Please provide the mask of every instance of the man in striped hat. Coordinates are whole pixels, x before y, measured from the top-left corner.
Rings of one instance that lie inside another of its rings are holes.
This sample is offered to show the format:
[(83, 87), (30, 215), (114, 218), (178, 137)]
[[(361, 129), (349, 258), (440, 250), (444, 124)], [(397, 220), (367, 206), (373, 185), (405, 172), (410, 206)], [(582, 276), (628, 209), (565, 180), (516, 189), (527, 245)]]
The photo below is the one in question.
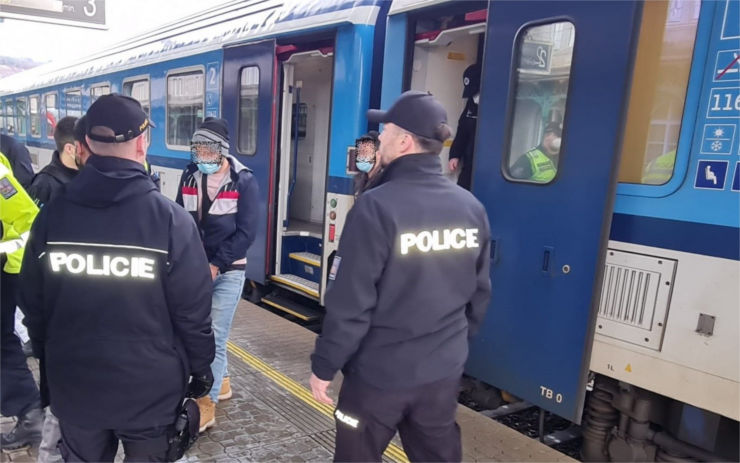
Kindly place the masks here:
[(200, 428), (201, 432), (215, 424), (215, 403), (231, 397), (231, 389), (227, 371), (227, 355), (226, 344), (235, 311), (241, 295), (245, 279), (246, 254), (256, 235), (258, 216), (258, 184), (250, 170), (229, 153), (228, 123), (223, 119), (207, 117), (194, 134), (191, 141), (191, 163), (186, 168), (182, 176), (176, 201), (191, 213), (199, 228), (208, 260), (213, 281), (213, 295), (211, 316), (216, 345), (216, 355), (211, 367), (214, 377), (214, 382), (209, 395), (198, 400), (201, 415)]

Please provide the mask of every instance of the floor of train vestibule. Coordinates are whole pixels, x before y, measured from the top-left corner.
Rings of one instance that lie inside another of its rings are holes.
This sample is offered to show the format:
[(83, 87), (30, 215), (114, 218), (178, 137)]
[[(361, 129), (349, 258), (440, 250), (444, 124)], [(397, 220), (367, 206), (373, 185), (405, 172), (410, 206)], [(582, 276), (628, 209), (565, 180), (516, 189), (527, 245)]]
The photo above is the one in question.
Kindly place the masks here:
[[(246, 301), (241, 301), (233, 323), (229, 344), (229, 369), (233, 393), (232, 399), (217, 404), (216, 425), (204, 433), (182, 461), (190, 462), (279, 461), (331, 461), (335, 427), (331, 407), (314, 402), (307, 385), (310, 374), (309, 356), (313, 349), (315, 333)], [(575, 461), (565, 455), (461, 405), (458, 410), (458, 419), (462, 432), (464, 461)], [(36, 460), (36, 449), (1, 454), (0, 461), (27, 462)], [(397, 437), (383, 456), (385, 461), (407, 461)], [(13, 419), (3, 417), (0, 426), (5, 433), (13, 426)], [(330, 391), (335, 399), (340, 385), (339, 379), (333, 383)], [(30, 364), (37, 375), (37, 362), (31, 358)], [(121, 449), (116, 460), (122, 460)]]

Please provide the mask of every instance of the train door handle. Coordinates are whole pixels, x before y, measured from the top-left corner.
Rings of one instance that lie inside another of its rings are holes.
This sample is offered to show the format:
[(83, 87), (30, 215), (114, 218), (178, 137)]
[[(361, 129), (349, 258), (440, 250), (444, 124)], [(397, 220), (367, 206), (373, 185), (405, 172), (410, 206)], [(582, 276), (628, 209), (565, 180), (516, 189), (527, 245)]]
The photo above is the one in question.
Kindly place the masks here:
[(554, 248), (550, 246), (545, 246), (544, 249), (542, 263), (542, 267), (541, 269), (544, 274), (550, 274), (550, 270), (552, 262), (554, 258)]
[(491, 239), (490, 248), (490, 259), (491, 265), (496, 264), (498, 261), (499, 252), (498, 251), (499, 240), (500, 239), (496, 238), (495, 239)]

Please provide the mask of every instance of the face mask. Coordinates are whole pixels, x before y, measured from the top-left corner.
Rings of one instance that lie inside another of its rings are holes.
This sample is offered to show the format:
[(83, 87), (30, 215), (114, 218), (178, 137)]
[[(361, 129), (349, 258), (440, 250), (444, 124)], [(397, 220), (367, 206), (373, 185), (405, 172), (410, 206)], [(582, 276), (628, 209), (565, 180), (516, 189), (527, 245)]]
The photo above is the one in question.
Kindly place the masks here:
[(356, 165), (359, 170), (363, 172), (368, 172), (373, 169), (374, 164), (373, 162), (365, 161), (358, 161), (357, 160)]
[(551, 148), (556, 151), (560, 150), (562, 140), (560, 137), (556, 137), (558, 138), (553, 139), (550, 144)]
[(209, 175), (214, 173), (220, 168), (220, 164), (214, 163), (198, 163), (197, 166), (200, 171), (204, 174)]
[(472, 98), (475, 104), (477, 104), (479, 103), (480, 95), (481, 94), (477, 93)]

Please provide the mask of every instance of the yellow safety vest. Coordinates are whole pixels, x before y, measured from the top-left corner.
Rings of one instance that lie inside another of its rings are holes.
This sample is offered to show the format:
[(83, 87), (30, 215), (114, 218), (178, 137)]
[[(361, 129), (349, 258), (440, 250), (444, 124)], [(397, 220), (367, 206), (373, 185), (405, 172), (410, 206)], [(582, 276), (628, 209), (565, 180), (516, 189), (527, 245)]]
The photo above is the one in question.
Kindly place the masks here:
[(648, 165), (644, 172), (641, 183), (655, 185), (661, 185), (666, 183), (669, 181), (673, 174), (676, 156), (676, 151), (672, 150), (659, 156), (651, 162)]
[(16, 274), (20, 272), (24, 249), (31, 226), (39, 210), (34, 202), (13, 175), (10, 164), (4, 154), (0, 152), (0, 220), (2, 224), (2, 239), (0, 243), (0, 254), (7, 254), (7, 261), (4, 268), (6, 273)]
[(556, 167), (550, 158), (546, 156), (543, 152), (536, 148), (526, 153), (526, 155), (530, 163), (532, 174), (529, 179), (541, 183), (549, 183), (555, 176), (557, 171)]

